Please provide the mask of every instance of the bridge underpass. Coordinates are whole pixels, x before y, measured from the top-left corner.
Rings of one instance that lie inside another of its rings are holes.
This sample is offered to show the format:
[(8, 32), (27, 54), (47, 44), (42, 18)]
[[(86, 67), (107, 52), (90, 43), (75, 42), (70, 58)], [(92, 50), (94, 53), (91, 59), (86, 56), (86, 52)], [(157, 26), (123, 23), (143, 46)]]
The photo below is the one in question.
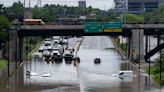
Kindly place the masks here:
[[(19, 43), (20, 51), (23, 51), (23, 39), (24, 37), (37, 36), (48, 36), (52, 35), (50, 36), (59, 35), (64, 35), (71, 36), (69, 35), (78, 36), (95, 36), (93, 35), (102, 36), (102, 35), (109, 36), (117, 36), (121, 35), (129, 37), (129, 39), (133, 40), (132, 39), (131, 37), (133, 33), (129, 30), (131, 29), (126, 29), (125, 32), (123, 28), (123, 32), (119, 33), (121, 32), (112, 33), (108, 32), (110, 33), (85, 33), (83, 29), (82, 31), (80, 28), (80, 33), (78, 28), (78, 30), (76, 29), (63, 29), (65, 30), (61, 29), (60, 30), (58, 29), (52, 29), (44, 30), (46, 29), (41, 30), (35, 29), (24, 29), (26, 30), (21, 30), (17, 31), (20, 33), (18, 33)], [(144, 31), (141, 29), (136, 30), (138, 29), (136, 28), (135, 27), (135, 31), (138, 31), (138, 30), (142, 31), (142, 32), (136, 34), (138, 35), (137, 36), (139, 40), (140, 41), (136, 41), (136, 44), (140, 44), (137, 42), (141, 42), (142, 39), (139, 39), (140, 38), (141, 34)], [(19, 52), (19, 55), (21, 55), (20, 58), (21, 56), (20, 62), (24, 61), (23, 60), (23, 52)], [(155, 34), (159, 34), (159, 32), (154, 30), (151, 31), (156, 33)], [(148, 35), (148, 34), (144, 32), (144, 34), (147, 35)], [(141, 43), (138, 47), (140, 46), (141, 48)], [(149, 34), (149, 35), (153, 35), (154, 34)], [(60, 32), (60, 33), (58, 32), (59, 30)], [(134, 35), (136, 35), (135, 32)], [(135, 38), (136, 37), (132, 38), (135, 39)], [(147, 32), (150, 33), (152, 32)], [(127, 33), (129, 34), (126, 34)]]
[[(10, 81), (10, 87), (9, 92), (14, 92), (12, 91), (19, 92), (26, 91), (31, 92), (35, 91), (40, 92), (40, 91), (49, 92), (59, 92), (59, 90), (61, 90), (65, 92), (84, 92), (81, 90), (85, 90), (87, 92), (93, 91), (106, 92), (112, 91), (117, 92), (125, 92), (129, 91), (136, 92), (140, 92), (139, 85), (141, 82), (142, 88), (146, 87), (144, 85), (143, 77), (139, 82), (140, 77), (135, 77), (133, 82), (132, 83), (121, 81), (120, 79), (116, 78), (113, 77), (112, 74), (118, 72), (116, 71), (127, 69), (126, 65), (127, 65), (126, 61), (122, 61), (118, 53), (114, 49), (114, 47), (110, 38), (111, 37), (105, 36), (85, 36), (85, 38), (78, 53), (81, 59), (80, 67), (79, 72), (80, 70), (80, 75), (77, 75), (76, 70), (73, 64), (65, 64), (64, 60), (63, 63), (59, 64), (53, 63), (55, 64), (45, 64), (44, 61), (41, 61), (37, 59), (33, 58), (28, 62), (25, 62), (24, 66), (20, 68), (20, 71), (15, 75), (18, 75), (13, 78), (14, 80), (16, 88), (15, 89), (12, 85), (11, 87), (12, 81)], [(26, 75), (26, 71), (29, 70), (40, 74), (38, 76), (34, 76), (28, 77)], [(100, 57), (102, 61), (101, 64), (97, 65), (93, 64), (93, 59), (96, 57)], [(45, 72), (51, 72), (52, 76), (53, 77), (42, 77), (42, 73), (44, 73)], [(135, 71), (135, 75), (138, 75), (138, 72)], [(136, 70), (134, 69), (136, 68), (132, 67), (130, 68)], [(63, 84), (61, 83), (65, 83), (65, 85)], [(80, 89), (78, 88), (80, 85)]]
[[(164, 24), (121, 24), (121, 26), (117, 26), (119, 27), (117, 29), (121, 27), (121, 31), (116, 30), (116, 31), (111, 28), (113, 30), (105, 31), (105, 29), (101, 29), (104, 31), (98, 32), (87, 32), (85, 31), (86, 29), (84, 25), (22, 25), (16, 29), (18, 29), (18, 36), (20, 39), (20, 43), (22, 39), (22, 38), (26, 36), (61, 36), (65, 35), (66, 36), (104, 36), (102, 35), (109, 36), (124, 36), (129, 38), (128, 43), (131, 43), (129, 44), (128, 45), (128, 58), (132, 57), (131, 54), (134, 54), (132, 53), (130, 52), (135, 52), (135, 55), (133, 55), (133, 58), (136, 60), (139, 58), (140, 58), (137, 62), (142, 60), (143, 62), (144, 58), (144, 45), (143, 40), (144, 35), (160, 35), (164, 34), (163, 28)], [(21, 44), (20, 47), (22, 47)], [(119, 22), (118, 24), (120, 24)]]

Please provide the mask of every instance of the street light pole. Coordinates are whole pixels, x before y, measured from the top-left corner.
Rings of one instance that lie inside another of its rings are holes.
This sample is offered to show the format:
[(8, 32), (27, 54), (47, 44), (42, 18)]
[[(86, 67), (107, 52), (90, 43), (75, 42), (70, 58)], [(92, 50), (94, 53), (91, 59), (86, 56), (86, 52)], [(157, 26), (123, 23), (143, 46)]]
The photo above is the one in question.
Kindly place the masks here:
[(9, 30), (7, 30), (8, 36), (8, 64), (7, 62), (8, 70), (8, 78), (10, 75), (10, 67), (9, 63), (10, 59), (10, 39)]

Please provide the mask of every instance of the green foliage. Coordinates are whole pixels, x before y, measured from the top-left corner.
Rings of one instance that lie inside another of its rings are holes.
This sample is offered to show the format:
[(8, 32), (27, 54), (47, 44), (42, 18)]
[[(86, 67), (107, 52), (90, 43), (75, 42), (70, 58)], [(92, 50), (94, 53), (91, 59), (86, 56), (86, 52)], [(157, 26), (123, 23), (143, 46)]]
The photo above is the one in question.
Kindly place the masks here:
[(129, 22), (144, 22), (144, 17), (142, 15), (128, 14), (123, 14), (124, 21)]
[(53, 4), (51, 5), (46, 4), (43, 8), (39, 8), (35, 7), (33, 10), (33, 18), (36, 18), (43, 19), (43, 21), (47, 22), (51, 22), (56, 21), (54, 20), (58, 17), (62, 17), (77, 18), (80, 16), (91, 16), (92, 14), (92, 18), (96, 18), (100, 21), (104, 22), (105, 21), (110, 21), (116, 19), (115, 15), (117, 14), (115, 14), (110, 12), (99, 10), (101, 9), (93, 8), (90, 6), (87, 8), (83, 8), (75, 7), (71, 6), (69, 7), (65, 5), (66, 6), (56, 5)]
[(43, 44), (42, 38), (38, 37), (37, 38), (35, 37), (27, 37), (29, 38), (25, 38), (24, 43), (25, 49), (24, 53), (25, 52), (24, 56), (26, 60), (29, 60), (34, 52), (36, 52), (41, 45), (42, 44)]
[[(159, 73), (159, 67), (156, 67), (154, 66), (150, 68), (150, 74), (153, 74), (154, 75)], [(149, 69), (147, 69), (147, 72), (149, 72)]]
[(1, 30), (4, 29), (8, 29), (9, 29), (11, 25), (8, 19), (4, 16), (0, 16), (0, 43), (3, 43), (7, 41), (8, 39), (8, 37), (7, 30), (5, 31), (7, 32)]
[(158, 22), (163, 21), (164, 21), (164, 6), (161, 7), (155, 11), (153, 12), (149, 12), (144, 14), (145, 20), (146, 21), (160, 21)]
[(1, 59), (0, 60), (0, 70), (4, 69), (7, 65), (7, 60)]
[(127, 56), (127, 43), (121, 43), (119, 46), (124, 52)]
[(161, 73), (161, 76), (162, 78), (160, 82), (160, 74), (155, 74), (154, 80), (155, 78), (156, 82), (162, 85), (164, 85), (164, 80), (163, 76), (164, 78), (164, 73)]
[(5, 43), (8, 39), (8, 35), (7, 32), (0, 32), (0, 41), (1, 43)]
[(37, 8), (33, 9), (33, 18), (40, 19), (44, 19), (42, 20), (46, 22), (53, 21), (54, 21), (56, 17), (55, 13), (51, 8), (47, 7), (45, 8)]
[[(154, 78), (157, 83), (160, 84), (160, 61), (159, 57), (156, 61), (156, 62), (150, 69), (150, 74), (154, 75)], [(164, 54), (161, 55), (162, 66), (161, 64), (162, 68), (161, 71), (162, 69), (162, 74), (161, 72), (162, 76), (161, 85), (164, 85), (164, 78), (163, 80), (164, 74), (164, 62), (163, 64), (164, 58)], [(147, 71), (148, 73), (148, 68)]]
[(4, 16), (0, 15), (0, 30), (3, 29), (9, 29), (11, 25), (8, 19)]
[(18, 2), (14, 2), (12, 6), (7, 8), (7, 11), (11, 14), (17, 16), (23, 16), (24, 14), (24, 8), (23, 4), (19, 1)]

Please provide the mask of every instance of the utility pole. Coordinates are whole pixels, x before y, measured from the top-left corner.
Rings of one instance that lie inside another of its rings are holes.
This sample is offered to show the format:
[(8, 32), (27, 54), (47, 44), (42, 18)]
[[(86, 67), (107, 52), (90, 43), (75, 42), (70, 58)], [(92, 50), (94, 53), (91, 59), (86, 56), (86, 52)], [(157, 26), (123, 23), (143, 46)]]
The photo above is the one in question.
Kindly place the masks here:
[(37, 0), (37, 7), (41, 8), (42, 6), (42, 1), (41, 0)]
[(31, 8), (31, 0), (29, 0), (29, 8)]

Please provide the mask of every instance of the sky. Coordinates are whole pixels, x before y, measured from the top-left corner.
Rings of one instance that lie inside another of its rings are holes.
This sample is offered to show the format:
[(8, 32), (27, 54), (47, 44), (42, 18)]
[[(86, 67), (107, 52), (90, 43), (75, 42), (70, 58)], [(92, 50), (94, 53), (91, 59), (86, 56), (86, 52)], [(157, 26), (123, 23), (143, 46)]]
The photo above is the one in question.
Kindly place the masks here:
[[(86, 5), (88, 6), (86, 7), (91, 6), (94, 8), (98, 8), (102, 10), (107, 10), (113, 8), (114, 6), (113, 0), (86, 0)], [(42, 1), (42, 5), (47, 4), (58, 4), (72, 6), (78, 6), (78, 0), (40, 0)], [(10, 6), (14, 3), (12, 2), (18, 2), (19, 1), (24, 2), (24, 0), (0, 0), (0, 4), (4, 4), (4, 6)], [(31, 5), (32, 7), (37, 4), (37, 0), (31, 0)], [(28, 5), (29, 0), (25, 0), (26, 2), (26, 8)]]

